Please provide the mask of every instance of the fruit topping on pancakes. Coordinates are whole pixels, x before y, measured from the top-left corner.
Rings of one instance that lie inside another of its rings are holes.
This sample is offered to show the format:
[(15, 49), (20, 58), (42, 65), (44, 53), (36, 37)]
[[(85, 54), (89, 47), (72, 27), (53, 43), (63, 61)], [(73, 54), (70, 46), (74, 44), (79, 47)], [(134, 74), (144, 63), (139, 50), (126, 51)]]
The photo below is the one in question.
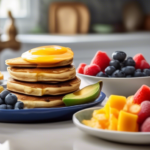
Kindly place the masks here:
[(54, 46), (45, 46), (34, 48), (24, 53), (23, 53), (21, 57), (25, 60), (32, 63), (41, 64), (47, 64), (51, 63), (54, 64), (65, 60), (72, 59), (74, 54), (71, 49), (67, 47), (58, 46), (52, 45)]

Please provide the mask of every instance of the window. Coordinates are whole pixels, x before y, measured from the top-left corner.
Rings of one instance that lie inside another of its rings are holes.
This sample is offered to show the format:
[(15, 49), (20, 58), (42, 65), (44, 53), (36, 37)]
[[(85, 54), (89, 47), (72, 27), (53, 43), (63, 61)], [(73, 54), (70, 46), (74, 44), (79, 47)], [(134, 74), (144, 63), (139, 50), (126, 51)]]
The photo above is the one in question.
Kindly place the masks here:
[(23, 18), (28, 16), (29, 10), (28, 4), (28, 0), (0, 0), (0, 18), (6, 18), (7, 16), (8, 9), (9, 11), (10, 9), (12, 13), (15, 18)]

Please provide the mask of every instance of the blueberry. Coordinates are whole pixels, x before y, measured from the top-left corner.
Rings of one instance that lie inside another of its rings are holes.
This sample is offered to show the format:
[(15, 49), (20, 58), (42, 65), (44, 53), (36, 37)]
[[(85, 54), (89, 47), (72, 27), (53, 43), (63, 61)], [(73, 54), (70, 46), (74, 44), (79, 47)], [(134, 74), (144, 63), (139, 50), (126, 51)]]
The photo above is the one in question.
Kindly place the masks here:
[(9, 105), (15, 105), (15, 104), (17, 101), (17, 96), (15, 94), (9, 93), (5, 98), (5, 103)]
[(6, 108), (9, 109), (13, 109), (13, 106), (11, 105), (6, 105)]
[(109, 65), (112, 66), (113, 66), (117, 69), (121, 68), (120, 67), (120, 62), (117, 60), (111, 60)]
[(117, 70), (112, 74), (112, 77), (125, 77), (125, 73), (123, 71)]
[(120, 69), (122, 70), (121, 71), (125, 72), (126, 67), (124, 67)]
[(126, 66), (124, 71), (126, 75), (130, 75), (134, 74), (135, 71), (135, 67), (131, 66)]
[(127, 75), (126, 78), (130, 78), (134, 76), (131, 75)]
[(108, 77), (106, 74), (101, 71), (95, 76), (100, 77)]
[(134, 75), (134, 77), (143, 77), (145, 75), (141, 72), (135, 72)]
[(109, 66), (105, 69), (105, 73), (108, 75), (112, 75), (115, 70), (116, 70), (114, 66)]
[(0, 109), (6, 109), (6, 104), (1, 104), (0, 107)]
[(150, 69), (144, 69), (143, 72), (146, 76), (150, 76)]
[(142, 70), (141, 69), (137, 69), (134, 71), (138, 72), (142, 72)]
[(126, 59), (125, 61), (120, 63), (120, 68), (121, 68), (125, 67)]
[(4, 102), (0, 97), (0, 105), (3, 104), (4, 104)]
[(14, 108), (17, 109), (23, 109), (24, 107), (24, 103), (20, 101), (16, 101), (18, 102), (16, 103)]
[(5, 90), (0, 93), (0, 97), (4, 100), (6, 96), (11, 92), (7, 90)]
[(126, 66), (135, 66), (135, 62), (132, 57), (128, 57), (125, 63)]
[(114, 53), (113, 51), (112, 58), (115, 60), (117, 60), (121, 62), (125, 60), (126, 56), (126, 53), (122, 51), (115, 51)]

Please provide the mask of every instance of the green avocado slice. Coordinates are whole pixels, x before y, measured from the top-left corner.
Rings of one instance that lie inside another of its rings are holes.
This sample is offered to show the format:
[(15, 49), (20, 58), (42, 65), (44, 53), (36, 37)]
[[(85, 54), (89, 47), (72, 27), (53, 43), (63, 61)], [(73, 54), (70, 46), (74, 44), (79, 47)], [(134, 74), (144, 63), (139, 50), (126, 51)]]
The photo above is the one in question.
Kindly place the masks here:
[(102, 87), (103, 83), (104, 82), (100, 81), (96, 83), (83, 88), (83, 89), (77, 91), (73, 93), (68, 94), (64, 96), (62, 101), (63, 101), (66, 106), (70, 106), (83, 104), (91, 102), (95, 100), (100, 94)]

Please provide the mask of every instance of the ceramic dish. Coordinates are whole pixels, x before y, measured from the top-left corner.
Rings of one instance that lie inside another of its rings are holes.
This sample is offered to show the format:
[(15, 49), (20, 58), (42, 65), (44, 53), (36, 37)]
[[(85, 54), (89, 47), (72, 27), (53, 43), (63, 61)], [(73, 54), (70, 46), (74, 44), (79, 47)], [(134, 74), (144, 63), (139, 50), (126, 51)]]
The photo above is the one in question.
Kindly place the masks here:
[(60, 121), (67, 120), (71, 119), (73, 114), (78, 111), (82, 109), (94, 106), (101, 103), (105, 98), (106, 95), (102, 92), (101, 92), (100, 96), (93, 102), (85, 104), (72, 106), (67, 107), (53, 108), (37, 108), (31, 109), (13, 110), (1, 109), (0, 112), (0, 122), (4, 122), (23, 123), (40, 122), (56, 121)]
[(77, 72), (77, 76), (82, 80), (83, 80), (86, 85), (93, 84), (101, 80), (102, 82), (103, 80), (103, 89), (102, 89), (103, 91), (106, 95), (108, 97), (113, 94), (114, 95), (122, 95), (127, 97), (135, 94), (136, 91), (144, 84), (148, 86), (150, 86), (150, 75), (149, 77), (145, 77), (129, 78), (110, 78), (100, 77), (85, 75), (78, 73)]
[(85, 119), (90, 119), (92, 116), (93, 111), (97, 109), (100, 109), (100, 107), (94, 107), (96, 108), (91, 108), (82, 110), (78, 112), (73, 115), (73, 121), (74, 123), (79, 129), (88, 134), (94, 136), (107, 140), (111, 141), (124, 143), (137, 144), (149, 144), (150, 142), (150, 132), (126, 132), (114, 131), (99, 129), (92, 128), (85, 125), (80, 122)]

